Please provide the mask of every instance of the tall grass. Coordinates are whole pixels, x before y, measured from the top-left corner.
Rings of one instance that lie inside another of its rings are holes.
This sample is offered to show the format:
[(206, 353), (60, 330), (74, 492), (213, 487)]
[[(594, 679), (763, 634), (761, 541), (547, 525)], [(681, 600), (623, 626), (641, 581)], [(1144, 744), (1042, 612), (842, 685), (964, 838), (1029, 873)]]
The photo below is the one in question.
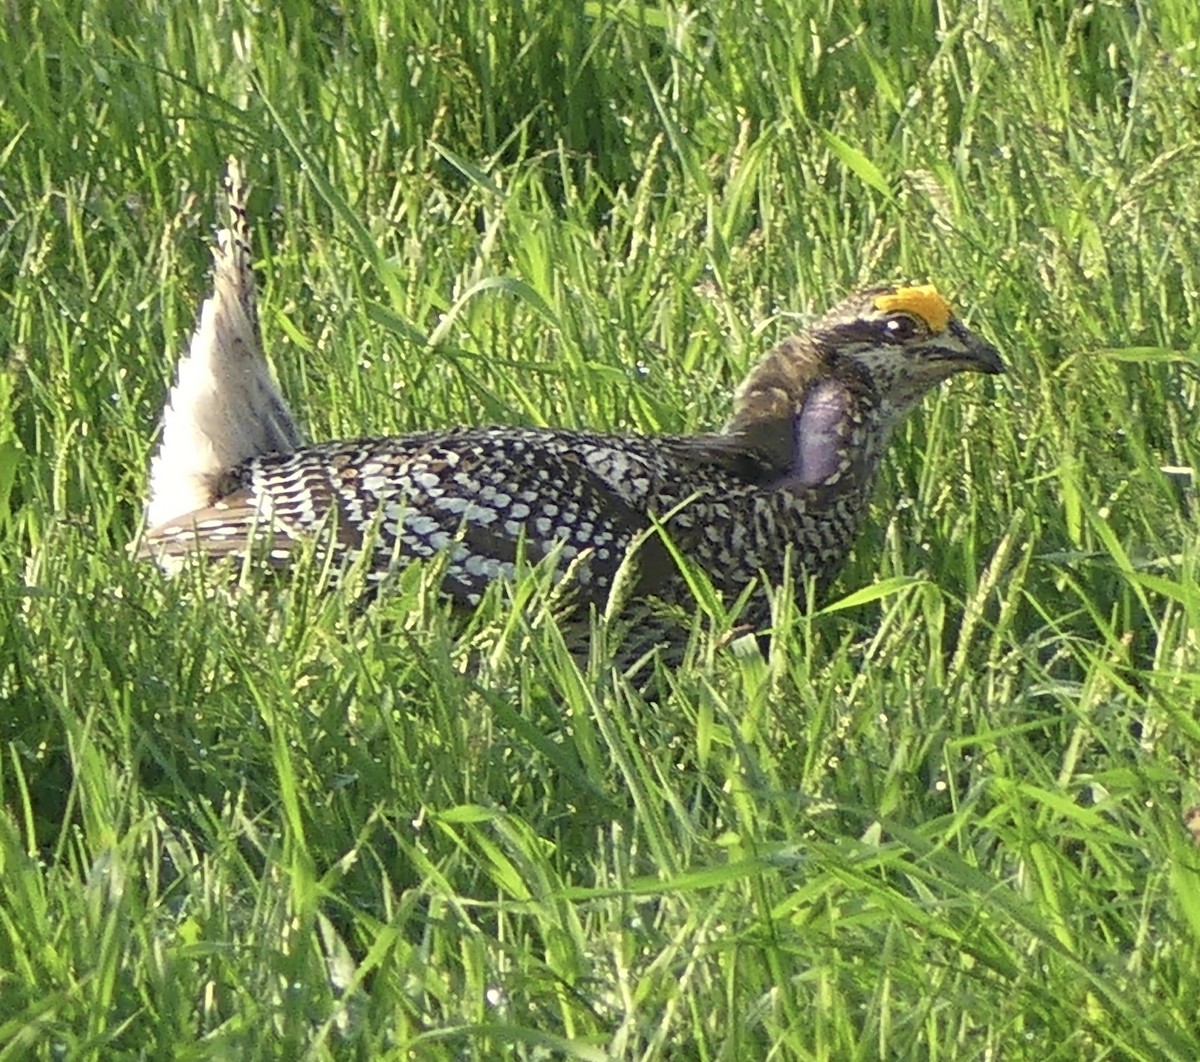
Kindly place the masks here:
[[(1195, 104), (1200, 17), (1190, 4), (643, 3), (101, 4), (9, 5), (0, 26), (0, 736), (0, 1058), (1179, 1058), (1200, 1057), (1193, 984), (1200, 959), (1200, 856), (1179, 817), (1198, 797), (1200, 568), (1193, 479), (1198, 460), (1196, 344), (1200, 274), (1200, 111)], [(935, 279), (1008, 357), (1004, 380), (954, 382), (899, 433), (867, 530), (834, 598), (803, 615), (782, 600), (770, 655), (732, 641), (719, 609), (699, 609), (688, 667), (656, 676), (652, 700), (611, 669), (600, 641), (581, 670), (555, 627), (542, 572), (494, 591), (464, 626), (437, 598), (435, 569), (412, 568), (386, 602), (366, 612), (301, 575), (230, 596), (193, 575), (170, 583), (130, 559), (156, 417), (206, 284), (216, 190), (225, 155), (240, 154), (252, 175), (265, 333), (282, 381), (312, 438), (495, 421), (637, 431), (696, 431), (721, 424), (735, 383), (763, 350), (856, 283), (895, 275)]]

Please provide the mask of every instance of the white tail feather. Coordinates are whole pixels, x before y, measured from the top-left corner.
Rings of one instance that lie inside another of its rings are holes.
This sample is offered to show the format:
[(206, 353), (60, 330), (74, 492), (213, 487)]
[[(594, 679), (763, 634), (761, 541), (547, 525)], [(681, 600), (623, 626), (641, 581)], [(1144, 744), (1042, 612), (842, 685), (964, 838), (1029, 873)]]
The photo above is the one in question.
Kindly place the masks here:
[(198, 324), (164, 410), (160, 443), (151, 463), (146, 522), (152, 528), (216, 502), (222, 477), (252, 456), (273, 452), (292, 452), (301, 442), (300, 434), (265, 361), (258, 322), (241, 170), (236, 161), (230, 158), (226, 183), (231, 227), (218, 233), (214, 259), (214, 291), (202, 306)]

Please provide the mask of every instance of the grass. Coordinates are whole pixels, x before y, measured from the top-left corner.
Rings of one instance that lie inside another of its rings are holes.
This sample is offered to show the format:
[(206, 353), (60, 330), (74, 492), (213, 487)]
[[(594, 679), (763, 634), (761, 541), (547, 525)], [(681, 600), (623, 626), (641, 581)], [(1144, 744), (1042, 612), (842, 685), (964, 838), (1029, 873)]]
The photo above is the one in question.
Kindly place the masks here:
[[(640, 3), (159, 5), (54, 0), (0, 20), (0, 574), (0, 1059), (825, 1058), (1196, 1059), (1195, 978), (1200, 962), (1200, 855), (1180, 820), (1198, 797), (1200, 566), (1193, 479), (1160, 471), (1199, 461), (1200, 137), (1194, 4), (1058, 4)], [(239, 153), (252, 173), (265, 332), (282, 381), (312, 438), (492, 421), (670, 432), (719, 426), (739, 377), (765, 348), (854, 284), (893, 275), (935, 278), (1009, 358), (1003, 381), (959, 380), (929, 402), (896, 439), (868, 529), (833, 599), (806, 615), (782, 602), (770, 657), (724, 637), (720, 608), (700, 608), (693, 658), (648, 701), (595, 654), (581, 671), (563, 647), (539, 572), (490, 596), (463, 629), (437, 600), (434, 572), (413, 567), (389, 600), (365, 614), (301, 576), (238, 596), (206, 593), (200, 576), (169, 583), (129, 559), (157, 411), (206, 286), (215, 192), (225, 155)]]

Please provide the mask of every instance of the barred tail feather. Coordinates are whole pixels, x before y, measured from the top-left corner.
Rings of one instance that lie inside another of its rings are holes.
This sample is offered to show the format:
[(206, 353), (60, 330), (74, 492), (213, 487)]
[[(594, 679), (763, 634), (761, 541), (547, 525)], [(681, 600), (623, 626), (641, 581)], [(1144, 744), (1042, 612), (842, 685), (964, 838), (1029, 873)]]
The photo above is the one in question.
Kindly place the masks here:
[(236, 160), (230, 158), (226, 182), (229, 210), (229, 228), (219, 233), (214, 254), (214, 291), (202, 306), (198, 324), (164, 410), (160, 443), (151, 463), (146, 521), (151, 529), (216, 502), (223, 477), (236, 466), (258, 454), (293, 452), (302, 439), (265, 360), (258, 321), (242, 172)]

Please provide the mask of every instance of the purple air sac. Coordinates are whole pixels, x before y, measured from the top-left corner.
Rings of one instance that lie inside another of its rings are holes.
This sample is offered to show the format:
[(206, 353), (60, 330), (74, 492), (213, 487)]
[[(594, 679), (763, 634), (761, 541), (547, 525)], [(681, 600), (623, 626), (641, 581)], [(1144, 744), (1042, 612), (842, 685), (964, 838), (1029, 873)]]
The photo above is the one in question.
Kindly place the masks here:
[(853, 407), (851, 397), (845, 383), (835, 380), (824, 380), (814, 385), (807, 395), (801, 410), (793, 419), (794, 450), (792, 467), (779, 484), (782, 488), (799, 489), (817, 487), (836, 473), (844, 460), (844, 448), (851, 426)]

